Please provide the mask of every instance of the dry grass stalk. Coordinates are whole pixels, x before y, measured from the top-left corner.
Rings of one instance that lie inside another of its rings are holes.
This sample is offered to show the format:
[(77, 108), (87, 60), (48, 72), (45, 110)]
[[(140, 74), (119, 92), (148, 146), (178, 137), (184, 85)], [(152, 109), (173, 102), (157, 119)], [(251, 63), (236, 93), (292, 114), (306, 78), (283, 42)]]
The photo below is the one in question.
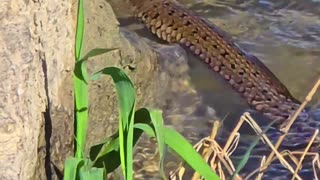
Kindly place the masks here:
[[(289, 156), (289, 157), (292, 161), (293, 162), (294, 162), (296, 166), (297, 166), (299, 162), (298, 158), (294, 156), (294, 155), (291, 151), (285, 150), (281, 152), (282, 156), (285, 156), (283, 157), (288, 156)], [(273, 158), (274, 161), (276, 158)]]
[[(261, 169), (259, 168), (263, 167), (264, 162), (265, 164), (266, 156), (263, 156), (261, 160), (260, 167), (257, 169)], [(262, 175), (261, 174), (257, 174), (259, 175), (255, 178), (258, 180), (262, 179)]]
[(302, 157), (301, 157), (299, 162), (293, 175), (292, 180), (294, 180), (295, 174), (296, 176), (298, 172), (302, 167), (302, 163), (304, 159), (304, 158), (309, 150), (311, 146), (314, 142), (316, 138), (319, 133), (319, 130), (316, 130), (313, 136), (308, 145), (305, 149), (302, 155)]
[[(204, 158), (210, 165), (215, 172), (217, 172), (221, 179), (224, 180), (226, 177), (224, 170), (225, 169), (230, 177), (235, 171), (233, 163), (230, 157), (238, 145), (240, 135), (238, 131), (244, 122), (248, 123), (260, 138), (262, 142), (266, 144), (272, 151), (267, 158), (263, 155), (261, 162), (260, 167), (255, 170), (251, 173), (247, 175), (244, 179), (250, 179), (253, 175), (258, 173), (256, 179), (260, 179), (263, 177), (263, 173), (274, 160), (279, 160), (281, 164), (291, 172), (293, 176), (292, 179), (296, 178), (302, 180), (298, 173), (302, 166), (302, 163), (306, 156), (313, 156), (312, 164), (315, 179), (319, 179), (317, 176), (317, 167), (320, 171), (320, 161), (319, 154), (308, 152), (310, 148), (315, 141), (319, 133), (319, 129), (315, 132), (306, 148), (302, 151), (293, 151), (285, 150), (279, 153), (278, 149), (293, 123), (301, 111), (312, 98), (320, 84), (320, 77), (319, 79), (297, 111), (288, 122), (284, 128), (282, 129), (284, 133), (277, 141), (276, 145), (273, 145), (268, 137), (263, 132), (259, 126), (250, 115), (248, 112), (244, 113), (228, 138), (224, 147), (222, 149), (220, 146), (215, 140), (218, 130), (220, 126), (219, 122), (215, 121), (213, 127), (210, 137), (205, 138), (199, 141), (194, 147), (199, 153), (202, 149), (202, 155)], [(181, 178), (185, 172), (185, 168), (181, 165), (176, 171), (170, 173), (173, 178), (175, 174)], [(284, 157), (288, 156), (296, 166), (294, 170)], [(201, 179), (200, 174), (194, 173), (192, 180)], [(234, 179), (239, 180), (243, 179), (237, 174)], [(296, 156), (297, 155), (301, 156), (299, 160)]]
[[(284, 133), (284, 134), (280, 136), (275, 146), (275, 149), (277, 150), (281, 144), (285, 137), (287, 135), (290, 128), (298, 116), (305, 107), (306, 106), (308, 102), (310, 102), (313, 96), (316, 92), (320, 85), (320, 77), (317, 82), (315, 84), (311, 90), (308, 94), (304, 101), (292, 117), (288, 122), (286, 125), (286, 123), (282, 124), (286, 126), (282, 128), (282, 130)], [(273, 150), (268, 157), (264, 166), (262, 170), (264, 170), (269, 166), (274, 155), (276, 151), (275, 151)]]
[[(213, 129), (210, 138), (207, 138), (203, 139), (203, 143), (205, 141), (209, 143), (209, 145), (203, 144), (204, 146), (203, 155), (204, 159), (208, 162), (210, 161), (211, 166), (213, 170), (216, 170), (216, 166), (219, 173), (224, 175), (223, 171), (221, 167), (221, 162), (228, 172), (230, 176), (234, 173), (235, 169), (233, 164), (227, 153), (227, 155), (223, 155), (221, 152), (223, 151), (221, 147), (219, 145), (214, 139), (218, 131), (220, 124), (219, 126), (219, 121), (215, 121)], [(237, 144), (238, 139), (239, 141), (239, 136), (235, 135), (236, 136), (230, 136), (228, 139), (229, 148), (228, 148), (227, 147), (226, 152), (231, 152), (231, 155), (234, 149), (228, 149), (233, 146), (230, 146), (231, 145)], [(220, 160), (216, 163), (215, 164), (216, 159), (217, 158)], [(213, 159), (212, 157), (209, 161), (209, 157), (213, 155)], [(193, 177), (196, 179), (197, 175)]]
[[(317, 176), (317, 171), (319, 171), (320, 169), (320, 160), (319, 153), (315, 152), (308, 152), (304, 155), (309, 156), (313, 156), (312, 162), (314, 175), (315, 179), (315, 180), (319, 180), (319, 178)], [(296, 155), (300, 156), (305, 153), (301, 151), (292, 151), (292, 152), (288, 150), (285, 150), (281, 152), (281, 155), (284, 157), (288, 156), (294, 162), (297, 167), (299, 163), (299, 160), (294, 156)], [(249, 174), (244, 178), (244, 180), (248, 180), (252, 178), (252, 176), (262, 170), (262, 166), (260, 166), (260, 167), (256, 169)], [(278, 160), (277, 156), (272, 159), (272, 161)], [(265, 159), (265, 155), (262, 159), (261, 165), (262, 164), (266, 161), (263, 162), (263, 159)], [(258, 176), (258, 177), (260, 176), (262, 177), (260, 173)], [(258, 178), (257, 178), (255, 179), (260, 179)]]
[(312, 162), (313, 166), (313, 170), (315, 179), (318, 180), (319, 180), (318, 174), (317, 173), (316, 166), (318, 166), (318, 170), (320, 170), (320, 162), (319, 153), (315, 153), (315, 157), (314, 157)]
[[(243, 123), (243, 122), (247, 122), (255, 130), (256, 134), (260, 136), (262, 141), (268, 146), (272, 149), (276, 156), (272, 159), (270, 163), (275, 160), (279, 160), (281, 164), (289, 170), (293, 175), (296, 179), (302, 179), (297, 174), (301, 167), (302, 162), (305, 156), (314, 156), (312, 163), (313, 163), (314, 176), (317, 180), (317, 167), (320, 168), (320, 162), (318, 153), (312, 153), (308, 152), (308, 151), (315, 139), (320, 132), (316, 131), (310, 142), (304, 151), (293, 151), (293, 152), (286, 150), (280, 153), (274, 146), (266, 135), (262, 134), (262, 130), (250, 115), (249, 113), (244, 113), (237, 125), (232, 132), (229, 137), (223, 149), (220, 146), (214, 139), (218, 131), (219, 123), (215, 121), (211, 136), (203, 139), (197, 143), (194, 147), (199, 153), (202, 149), (202, 155), (206, 161), (211, 163), (209, 163), (213, 170), (217, 172), (221, 179), (224, 180), (226, 177), (225, 173), (223, 169), (226, 169), (228, 175), (231, 176), (235, 171), (234, 165), (230, 158), (238, 143), (240, 135), (238, 131)], [(263, 169), (265, 169), (264, 165), (266, 162), (266, 157), (264, 156), (261, 162), (261, 166), (251, 173), (243, 179), (249, 179), (255, 174), (259, 172)], [(185, 172), (185, 168), (181, 164), (180, 168), (176, 171), (171, 173), (172, 175), (175, 174), (181, 179)], [(288, 155), (297, 167), (295, 170), (290, 165), (285, 158)], [(202, 179), (201, 178), (198, 173), (194, 173), (192, 180)], [(256, 179), (261, 179), (264, 173), (259, 173)], [(242, 179), (238, 174), (234, 179), (240, 180)], [(294, 155), (298, 155), (302, 156), (299, 161)]]
[[(202, 147), (202, 155), (207, 162), (210, 162), (210, 167), (211, 165), (212, 169), (218, 173), (220, 178), (225, 179), (225, 174), (222, 168), (226, 169), (230, 177), (235, 171), (235, 169), (233, 164), (229, 156), (235, 149), (238, 143), (239, 142), (233, 142), (239, 140), (239, 133), (236, 133), (228, 138), (227, 143), (228, 141), (228, 147), (235, 147), (231, 149), (230, 149), (225, 146), (224, 151), (220, 146), (214, 139), (218, 131), (220, 125), (218, 121), (216, 121), (212, 130), (211, 135), (211, 136), (203, 139), (198, 142), (194, 147), (198, 152), (200, 152)], [(181, 166), (180, 166), (177, 171), (171, 172), (170, 175), (171, 179), (177, 179), (173, 176), (175, 175), (177, 176), (181, 179), (184, 173), (185, 169)], [(194, 173), (192, 180), (200, 179), (200, 177), (198, 173)], [(241, 176), (236, 176), (235, 179), (237, 180), (241, 180)], [(213, 158), (209, 159), (210, 155)], [(223, 157), (222, 155), (222, 151), (224, 155)]]
[[(214, 140), (219, 128), (220, 124), (220, 122), (218, 121), (214, 121), (212, 131), (209, 139)], [(211, 144), (208, 145), (210, 146), (205, 146), (202, 153), (203, 158), (207, 161), (209, 157), (212, 153), (214, 153), (210, 147)], [(194, 176), (193, 174), (192, 180), (196, 180), (200, 178), (200, 175), (196, 172), (195, 174), (194, 172)], [(221, 174), (219, 175), (224, 175), (222, 174)]]
[(239, 122), (238, 122), (236, 127), (234, 128), (229, 137), (222, 152), (221, 151), (222, 155), (223, 156), (224, 156), (227, 150), (230, 146), (233, 138), (235, 137), (239, 130), (245, 120), (243, 117), (241, 117)]
[[(294, 170), (290, 165), (277, 150), (273, 145), (271, 141), (269, 139), (265, 134), (262, 134), (262, 130), (261, 129), (251, 116), (247, 113), (248, 112), (244, 113), (245, 120), (249, 123), (259, 136), (260, 134), (264, 140), (265, 143), (270, 147), (277, 157), (282, 165), (286, 168), (292, 173), (294, 173)], [(296, 176), (298, 180), (303, 180), (297, 174)], [(258, 175), (262, 177), (264, 175), (261, 173), (261, 175)]]

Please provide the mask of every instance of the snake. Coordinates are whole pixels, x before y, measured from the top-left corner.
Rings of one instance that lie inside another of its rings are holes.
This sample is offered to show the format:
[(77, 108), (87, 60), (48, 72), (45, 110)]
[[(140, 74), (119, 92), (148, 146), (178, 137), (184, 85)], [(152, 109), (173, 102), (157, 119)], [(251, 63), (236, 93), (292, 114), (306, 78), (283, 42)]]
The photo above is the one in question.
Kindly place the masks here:
[[(242, 50), (227, 34), (212, 23), (184, 7), (176, 1), (168, 0), (128, 0), (134, 8), (134, 14), (154, 35), (170, 44), (177, 43), (194, 54), (201, 61), (207, 65), (214, 73), (219, 74), (232, 89), (238, 93), (247, 103), (251, 108), (263, 114), (269, 120), (275, 122), (274, 127), (278, 129), (288, 121), (301, 105), (300, 101), (293, 97), (285, 85), (256, 57)], [(320, 129), (320, 122), (310, 118), (307, 109), (303, 109), (292, 126), (286, 139), (281, 145), (287, 148), (296, 149), (306, 146), (309, 142), (315, 130)], [(319, 146), (319, 140), (316, 140), (312, 146)], [(315, 147), (313, 151), (319, 151)]]

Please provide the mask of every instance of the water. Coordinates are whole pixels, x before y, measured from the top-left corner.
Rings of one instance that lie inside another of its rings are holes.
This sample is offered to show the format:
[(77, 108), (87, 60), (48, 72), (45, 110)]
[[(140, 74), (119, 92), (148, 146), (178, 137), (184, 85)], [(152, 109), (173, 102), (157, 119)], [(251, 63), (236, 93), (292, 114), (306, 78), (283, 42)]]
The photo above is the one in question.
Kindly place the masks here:
[[(273, 0), (204, 0), (180, 0), (181, 3), (227, 32), (242, 49), (258, 57), (287, 87), (293, 95), (293, 96), (302, 101), (319, 77), (320, 73), (320, 2), (315, 0), (285, 0), (281, 1)], [(168, 106), (163, 109), (167, 123), (172, 125), (194, 142), (205, 136), (209, 135), (211, 127), (210, 122), (217, 117), (221, 119), (225, 118), (225, 125), (230, 129), (235, 125), (241, 114), (249, 109), (245, 102), (211, 71), (196, 58), (188, 53), (188, 64), (189, 70), (186, 79), (188, 79), (190, 91), (186, 89), (178, 89), (183, 86), (177, 86), (169, 96)], [(111, 1), (117, 15), (122, 26), (132, 30), (142, 36), (150, 39), (155, 42), (162, 43), (152, 36), (147, 30), (135, 25), (135, 21), (130, 18), (130, 14), (125, 7), (125, 3), (121, 1)], [(316, 106), (320, 101), (320, 94), (318, 91), (310, 104)]]
[[(187, 0), (181, 0), (180, 2), (186, 5), (192, 10), (209, 20), (228, 33), (241, 48), (247, 52), (258, 57), (286, 86), (293, 95), (299, 100), (303, 100), (314, 84), (319, 77), (320, 73), (320, 3), (309, 1), (243, 1), (235, 0), (221, 1), (205, 0), (201, 1)], [(204, 65), (198, 62), (197, 58), (192, 58), (190, 65), (190, 72), (191, 82), (200, 94), (204, 97), (205, 103), (217, 110), (220, 117), (227, 114), (231, 123), (245, 111), (249, 108), (243, 104), (242, 100), (236, 97), (223, 82), (217, 81), (218, 78)], [(317, 93), (311, 104), (318, 102), (320, 98), (320, 93)]]
[[(320, 3), (315, 3), (311, 1), (231, 1), (209, 1), (200, 1), (182, 0), (181, 2), (188, 4), (190, 8), (217, 25), (222, 29), (228, 32), (243, 49), (256, 56), (269, 67), (280, 80), (287, 86), (294, 96), (301, 100), (310, 89), (318, 77), (320, 72)], [(194, 76), (200, 76), (199, 70)], [(207, 75), (204, 75), (201, 79), (206, 79)], [(197, 2), (190, 5), (188, 2)]]

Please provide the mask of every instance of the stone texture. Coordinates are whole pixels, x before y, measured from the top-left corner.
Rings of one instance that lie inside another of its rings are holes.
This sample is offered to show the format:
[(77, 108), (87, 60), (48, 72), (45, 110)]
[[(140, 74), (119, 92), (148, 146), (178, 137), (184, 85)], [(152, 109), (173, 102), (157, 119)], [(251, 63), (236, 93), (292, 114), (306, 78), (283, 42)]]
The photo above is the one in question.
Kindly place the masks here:
[[(34, 0), (20, 0), (16, 1), (2, 0), (0, 4), (0, 58), (1, 62), (0, 69), (0, 138), (0, 179), (61, 179), (65, 159), (73, 154), (73, 94), (72, 73), (74, 65), (74, 43), (77, 5), (76, 0), (56, 1)], [(90, 59), (88, 63), (89, 74), (108, 66), (116, 66), (124, 69), (133, 81), (136, 87), (137, 96), (137, 107), (147, 106), (160, 108), (164, 106), (166, 100), (163, 96), (174, 81), (168, 81), (170, 74), (164, 72), (160, 73), (161, 67), (158, 63), (159, 58), (158, 54), (154, 52), (153, 48), (138, 36), (124, 29), (120, 30), (111, 6), (105, 0), (86, 1), (85, 8), (86, 23), (84, 47), (84, 54), (94, 48), (119, 48), (118, 50)], [(115, 131), (118, 124), (117, 99), (112, 81), (107, 76), (97, 81), (90, 82), (90, 105), (89, 110), (90, 124), (87, 142), (88, 146), (98, 142)]]
[[(76, 19), (76, 11), (77, 7), (76, 0), (71, 0), (67, 1), (30, 1), (30, 13), (33, 21), (31, 25), (34, 35), (33, 41), (37, 44), (37, 52), (38, 56), (43, 63), (45, 78), (43, 87), (46, 91), (47, 103), (48, 101), (46, 112), (44, 113), (45, 121), (44, 127), (42, 130), (43, 137), (45, 141), (45, 146), (39, 146), (39, 163), (35, 170), (35, 175), (30, 179), (43, 179), (51, 177), (57, 178), (60, 174), (54, 170), (53, 165), (57, 167), (61, 172), (63, 169), (64, 160), (73, 153), (73, 118), (72, 73), (74, 65), (74, 43)], [(45, 172), (36, 170), (40, 168), (45, 168)]]
[[(44, 122), (43, 113), (45, 109), (46, 100), (44, 86), (44, 74), (42, 70), (42, 63), (38, 51), (39, 44), (36, 40), (37, 38), (32, 27), (34, 14), (31, 11), (32, 5), (27, 1), (15, 1), (5, 0), (0, 2), (1, 9), (0, 10), (0, 57), (1, 63), (0, 67), (1, 71), (0, 78), (0, 138), (0, 179), (31, 179), (36, 173), (35, 169), (38, 163), (38, 157), (41, 156), (38, 152), (39, 148), (44, 146), (44, 140), (41, 132), (43, 129)], [(44, 167), (41, 167), (37, 170), (44, 172)]]

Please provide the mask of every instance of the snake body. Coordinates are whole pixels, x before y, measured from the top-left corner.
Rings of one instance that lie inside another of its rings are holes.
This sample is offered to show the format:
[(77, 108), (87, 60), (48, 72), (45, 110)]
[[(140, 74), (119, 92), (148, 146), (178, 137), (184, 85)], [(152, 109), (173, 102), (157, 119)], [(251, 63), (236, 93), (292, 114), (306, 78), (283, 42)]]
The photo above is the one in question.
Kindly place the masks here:
[[(260, 61), (254, 56), (248, 54), (243, 51), (229, 38), (218, 28), (179, 4), (169, 0), (130, 0), (135, 10), (136, 15), (157, 37), (170, 43), (177, 43), (189, 49), (205, 63), (213, 71), (223, 77), (228, 84), (243, 97), (252, 108), (262, 113), (271, 120), (275, 121), (277, 127), (286, 122), (291, 115), (299, 108), (300, 102), (293, 97), (283, 83)], [(305, 144), (308, 143), (314, 131), (320, 128), (320, 122), (309, 119), (308, 114), (305, 109), (295, 122), (290, 131), (290, 134), (284, 144), (289, 147), (300, 147)]]
[[(241, 50), (223, 31), (177, 3), (169, 0), (130, 0), (135, 10), (135, 14), (146, 26), (149, 30), (159, 38), (170, 43), (177, 43), (190, 50), (213, 71), (218, 74), (237, 92), (246, 100), (249, 106), (265, 115), (267, 118), (276, 122), (276, 128), (285, 123), (298, 108), (301, 103), (293, 97), (285, 86), (265, 65), (254, 56), (248, 54)], [(297, 149), (306, 146), (315, 130), (320, 129), (320, 122), (309, 118), (306, 109), (300, 115), (291, 128), (282, 145), (285, 148)], [(268, 133), (270, 138), (276, 140), (281, 134), (281, 132), (273, 131)], [(310, 151), (319, 152), (318, 148), (311, 149)], [(315, 141), (314, 145), (319, 147), (319, 141)]]

